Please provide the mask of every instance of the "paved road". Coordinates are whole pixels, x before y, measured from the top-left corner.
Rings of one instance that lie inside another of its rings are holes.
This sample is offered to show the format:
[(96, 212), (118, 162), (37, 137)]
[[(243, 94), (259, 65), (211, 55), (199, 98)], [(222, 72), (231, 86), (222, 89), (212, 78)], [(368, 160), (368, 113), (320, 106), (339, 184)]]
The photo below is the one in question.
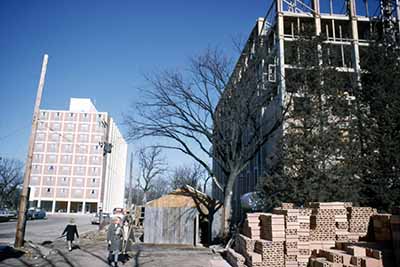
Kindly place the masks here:
[[(64, 229), (70, 218), (74, 218), (80, 233), (96, 229), (97, 225), (91, 225), (90, 220), (90, 215), (75, 215), (55, 214), (53, 215), (49, 214), (48, 219), (44, 220), (38, 220), (28, 221), (27, 223), (25, 240), (30, 240), (34, 242), (40, 243), (44, 241), (51, 241), (59, 237)], [(0, 243), (7, 243), (11, 244), (14, 242), (16, 227), (16, 221), (12, 221), (8, 222), (0, 223)]]

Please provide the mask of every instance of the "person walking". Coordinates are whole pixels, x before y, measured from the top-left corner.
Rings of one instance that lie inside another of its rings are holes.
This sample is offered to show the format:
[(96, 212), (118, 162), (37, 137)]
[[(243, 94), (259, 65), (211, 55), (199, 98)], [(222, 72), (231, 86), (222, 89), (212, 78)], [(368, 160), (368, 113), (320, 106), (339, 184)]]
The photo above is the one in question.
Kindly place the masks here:
[(125, 220), (122, 227), (122, 238), (123, 236), (122, 243), (122, 254), (125, 255), (126, 255), (127, 246), (128, 246), (131, 233), (131, 226), (129, 220)]
[(66, 239), (68, 244), (68, 250), (71, 251), (72, 251), (72, 247), (75, 235), (76, 235), (77, 238), (79, 238), (77, 227), (75, 224), (75, 222), (74, 218), (71, 218), (69, 223), (64, 230), (62, 234), (62, 236), (66, 235)]
[(116, 218), (113, 218), (112, 222), (108, 229), (107, 236), (108, 248), (109, 252), (108, 261), (109, 265), (112, 265), (112, 262), (114, 262), (114, 266), (118, 266), (118, 257), (120, 253), (121, 246), (122, 230), (120, 224), (120, 218), (118, 217), (114, 217)]

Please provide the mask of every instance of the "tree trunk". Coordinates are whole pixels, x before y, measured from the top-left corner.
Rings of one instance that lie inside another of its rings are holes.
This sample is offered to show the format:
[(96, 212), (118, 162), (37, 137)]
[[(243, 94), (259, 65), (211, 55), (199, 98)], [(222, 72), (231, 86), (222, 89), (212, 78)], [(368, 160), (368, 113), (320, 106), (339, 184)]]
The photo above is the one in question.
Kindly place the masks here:
[(222, 216), (221, 223), (222, 237), (224, 238), (228, 237), (230, 224), (232, 213), (232, 204), (233, 188), (235, 180), (237, 176), (236, 172), (233, 172), (229, 175), (228, 180), (225, 189), (224, 195), (224, 199)]
[(212, 225), (214, 217), (214, 210), (209, 209), (207, 231), (207, 241), (206, 241), (208, 245), (211, 245), (213, 240), (212, 239)]

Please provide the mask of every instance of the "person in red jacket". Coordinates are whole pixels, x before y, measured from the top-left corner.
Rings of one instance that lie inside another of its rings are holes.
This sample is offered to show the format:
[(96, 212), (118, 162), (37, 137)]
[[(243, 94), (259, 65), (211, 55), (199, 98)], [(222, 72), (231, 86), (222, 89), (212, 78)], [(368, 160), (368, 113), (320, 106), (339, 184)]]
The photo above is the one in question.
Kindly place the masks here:
[(75, 224), (75, 220), (72, 218), (71, 218), (69, 223), (64, 230), (62, 234), (62, 236), (66, 235), (66, 239), (68, 244), (68, 248), (70, 252), (72, 249), (72, 245), (74, 240), (75, 234), (78, 239), (79, 237), (77, 227)]

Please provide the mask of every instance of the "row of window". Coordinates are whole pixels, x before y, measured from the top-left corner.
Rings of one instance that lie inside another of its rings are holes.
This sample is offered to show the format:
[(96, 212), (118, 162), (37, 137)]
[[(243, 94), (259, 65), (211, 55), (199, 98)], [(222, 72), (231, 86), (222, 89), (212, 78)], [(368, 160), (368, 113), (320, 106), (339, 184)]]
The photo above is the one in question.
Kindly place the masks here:
[(87, 145), (83, 144), (75, 145), (75, 151), (73, 151), (74, 147), (74, 145), (70, 144), (48, 143), (47, 144), (43, 143), (35, 143), (34, 152), (38, 152), (59, 153), (65, 153), (94, 154), (98, 154), (102, 152), (103, 150), (100, 144), (91, 145)]
[(40, 190), (35, 190), (35, 197), (63, 197), (68, 198), (66, 197), (77, 198), (97, 198), (99, 194), (99, 190), (97, 189), (77, 189), (59, 188), (49, 187), (45, 187)]
[(75, 140), (75, 135), (71, 133), (62, 133), (64, 134), (56, 133), (51, 133), (47, 134), (44, 132), (38, 132), (36, 135), (36, 141), (40, 141), (59, 142), (72, 143), (76, 142), (81, 143), (86, 143), (90, 141), (92, 143), (97, 143), (102, 141), (104, 136), (99, 134), (95, 135), (83, 134), (78, 134), (76, 139)]
[(73, 159), (73, 155), (63, 155), (59, 156), (55, 154), (49, 154), (45, 156), (44, 154), (39, 154), (35, 153), (33, 156), (33, 163), (56, 163), (58, 162), (58, 158), (60, 158), (60, 163), (63, 164), (73, 164), (71, 163), (78, 164), (100, 165), (102, 164), (102, 159), (104, 159), (100, 156), (92, 156), (76, 155)]
[(55, 122), (51, 122), (49, 123), (44, 121), (40, 121), (38, 125), (38, 131), (48, 131), (46, 130), (55, 131), (74, 132), (76, 129), (80, 132), (90, 132), (88, 131), (97, 132), (103, 132), (106, 128), (105, 124), (103, 122), (89, 123), (82, 123), (78, 124), (71, 122), (67, 123)]
[(63, 120), (70, 121), (79, 119), (81, 121), (102, 120), (105, 118), (105, 114), (92, 114), (84, 113), (64, 112), (59, 111), (53, 112), (45, 111), (41, 111), (40, 114), (40, 120), (56, 120), (60, 121)]
[(44, 177), (36, 176), (32, 176), (30, 180), (30, 185), (35, 186), (42, 185), (43, 187), (50, 186), (55, 186), (55, 185), (59, 186), (86, 187), (99, 187), (100, 185), (100, 178), (98, 177), (87, 178), (77, 177), (73, 178), (65, 176), (60, 177), (48, 176), (42, 176)]
[(32, 166), (32, 173), (35, 174), (42, 174), (40, 173), (55, 175), (55, 174), (62, 175), (71, 175), (71, 171), (73, 175), (79, 175), (97, 176), (101, 175), (101, 167), (92, 167), (74, 166), (76, 167), (68, 166), (43, 165), (45, 166), (34, 164)]

